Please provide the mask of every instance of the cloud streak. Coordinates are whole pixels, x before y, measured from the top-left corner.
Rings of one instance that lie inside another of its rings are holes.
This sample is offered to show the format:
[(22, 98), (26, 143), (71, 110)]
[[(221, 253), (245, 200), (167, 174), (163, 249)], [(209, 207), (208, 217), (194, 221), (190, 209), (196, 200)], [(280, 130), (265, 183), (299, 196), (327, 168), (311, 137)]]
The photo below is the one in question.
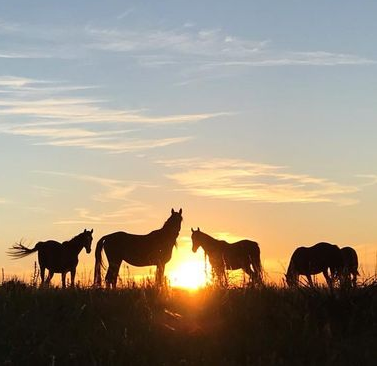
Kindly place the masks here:
[[(128, 199), (128, 196), (138, 188), (150, 188), (155, 186), (139, 181), (127, 181), (127, 183), (121, 180), (89, 175), (63, 172), (51, 171), (35, 171), (35, 173), (44, 174), (55, 176), (64, 177), (93, 184), (101, 188), (101, 193), (96, 195), (91, 198), (94, 200), (100, 202), (122, 201)], [(45, 186), (44, 189), (48, 189)]]
[[(147, 114), (145, 110), (123, 110), (106, 107), (106, 102), (88, 97), (67, 97), (64, 93), (79, 90), (85, 90), (85, 86), (73, 86), (62, 83), (58, 83), (11, 76), (1, 76), (0, 81), (0, 92), (4, 97), (0, 102), (0, 133), (31, 137), (35, 145), (44, 145), (66, 147), (77, 147), (100, 150), (112, 153), (125, 153), (164, 147), (175, 144), (180, 144), (190, 140), (192, 136), (174, 136), (174, 126), (184, 124), (197, 123), (209, 119), (224, 116), (230, 114), (225, 112), (213, 113), (199, 113), (158, 116)], [(168, 135), (160, 138), (151, 138), (143, 137), (150, 125)], [(165, 126), (171, 126), (168, 131), (162, 130)]]
[[(93, 189), (95, 193), (89, 199), (95, 203), (95, 208), (83, 207), (75, 207), (70, 217), (57, 220), (53, 223), (61, 225), (80, 224), (93, 224), (116, 225), (123, 224), (127, 218), (127, 223), (133, 223), (142, 222), (147, 215), (146, 213), (150, 211), (150, 207), (142, 202), (131, 199), (137, 189), (145, 189), (154, 188), (157, 186), (140, 181), (128, 181), (84, 174), (79, 174), (66, 172), (50, 171), (35, 171), (35, 173), (40, 174), (59, 177), (59, 179), (65, 178), (76, 181), (83, 182), (87, 188)], [(56, 189), (51, 189), (47, 187), (36, 187), (49, 194), (53, 194)], [(141, 219), (134, 219), (135, 216)]]
[(175, 30), (150, 30), (137, 32), (126, 29), (105, 29), (90, 27), (85, 28), (88, 37), (93, 41), (89, 44), (90, 48), (108, 52), (131, 53), (142, 66), (156, 67), (179, 64), (192, 67), (208, 69), (223, 67), (228, 67), (283, 66), (299, 65), (314, 66), (359, 65), (375, 64), (376, 60), (370, 59), (356, 55), (332, 52), (325, 52), (320, 50), (310, 51), (294, 51), (278, 50), (270, 40), (255, 41), (241, 38), (226, 34), (220, 29), (197, 30), (193, 28), (186, 28)]
[(128, 62), (134, 60), (143, 67), (161, 67), (175, 65), (181, 69), (200, 71), (203, 67), (207, 70), (222, 68), (240, 69), (251, 67), (280, 66), (290, 66), (295, 65), (314, 66), (361, 65), (376, 64), (376, 60), (350, 53), (324, 51), (319, 49), (315, 50), (283, 50), (270, 39), (254, 40), (226, 33), (221, 29), (202, 29), (192, 24), (185, 24), (177, 28), (150, 27), (141, 29), (129, 28), (123, 25), (120, 21), (133, 13), (134, 9), (127, 9), (122, 13), (116, 16), (118, 20), (118, 27), (103, 27), (88, 25), (55, 29), (49, 25), (48, 32), (43, 25), (15, 24), (0, 21), (0, 32), (4, 39), (0, 58), (45, 58), (67, 59), (88, 58), (93, 59), (93, 52), (126, 54)]
[(341, 205), (353, 204), (358, 202), (351, 196), (359, 191), (358, 187), (340, 184), (324, 178), (317, 178), (306, 175), (289, 173), (287, 167), (253, 163), (244, 160), (230, 159), (214, 159), (204, 162), (200, 159), (161, 160), (159, 163), (173, 170), (167, 177), (174, 181), (182, 188), (179, 189), (194, 195), (215, 198), (219, 198), (237, 201), (280, 203), (318, 203), (329, 202)]

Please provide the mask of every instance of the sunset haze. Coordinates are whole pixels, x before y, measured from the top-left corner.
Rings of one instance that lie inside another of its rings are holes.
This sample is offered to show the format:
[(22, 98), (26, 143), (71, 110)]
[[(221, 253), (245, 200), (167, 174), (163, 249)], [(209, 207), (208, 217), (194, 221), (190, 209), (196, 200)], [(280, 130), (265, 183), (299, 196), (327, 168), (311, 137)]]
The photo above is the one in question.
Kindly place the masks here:
[[(198, 228), (214, 237), (230, 242), (245, 238), (259, 242), (266, 280), (281, 283), (292, 253), (297, 246), (309, 246), (322, 241), (355, 248), (359, 256), (361, 278), (365, 279), (375, 274), (377, 266), (377, 81), (377, 51), (373, 41), (377, 36), (377, 3), (366, 1), (301, 2), (297, 1), (180, 1), (111, 2), (75, 1), (1, 2), (0, 7), (0, 229), (0, 266), (8, 279), (15, 274), (29, 282), (37, 255), (13, 262), (5, 253), (16, 241), (32, 247), (39, 241), (52, 239), (62, 242), (87, 229), (94, 229), (92, 248), (103, 235), (118, 231), (143, 234), (162, 227), (173, 209), (182, 209), (183, 223), (166, 275), (173, 285), (186, 287), (206, 284), (203, 250), (192, 253), (191, 228)], [(81, 253), (77, 279), (92, 283), (95, 253)], [(141, 277), (153, 274), (154, 268), (122, 267), (120, 275)]]

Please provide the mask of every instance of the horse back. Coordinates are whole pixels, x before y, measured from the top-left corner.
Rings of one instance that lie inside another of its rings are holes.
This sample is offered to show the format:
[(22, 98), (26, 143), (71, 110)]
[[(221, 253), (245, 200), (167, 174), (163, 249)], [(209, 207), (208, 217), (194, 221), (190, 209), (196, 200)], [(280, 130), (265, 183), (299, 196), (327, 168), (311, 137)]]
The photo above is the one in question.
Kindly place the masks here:
[(155, 230), (146, 235), (132, 234), (121, 231), (106, 235), (102, 239), (104, 242), (104, 249), (108, 259), (120, 260), (124, 260), (132, 265), (138, 266), (155, 265), (160, 261), (165, 262), (170, 260), (172, 253), (172, 248), (166, 245), (166, 240), (162, 239), (160, 234), (160, 230)]
[(120, 249), (127, 250), (127, 248), (131, 248), (136, 250), (138, 249), (142, 249), (145, 244), (149, 245), (152, 243), (158, 243), (160, 238), (159, 237), (157, 231), (153, 231), (150, 233), (145, 235), (126, 233), (128, 232), (118, 231), (120, 232), (115, 232), (105, 236), (100, 240), (104, 240), (104, 245), (105, 249), (116, 248)]
[(224, 242), (222, 244), (222, 259), (228, 269), (235, 269), (242, 268), (246, 266), (250, 265), (251, 258), (258, 257), (259, 259), (260, 250), (257, 242), (245, 239), (231, 244)]
[(295, 250), (292, 256), (289, 267), (297, 273), (307, 275), (316, 274), (325, 271), (329, 268), (332, 270), (340, 270), (342, 263), (340, 249), (335, 245), (323, 242), (321, 242), (309, 247), (300, 247)]
[(61, 243), (54, 240), (47, 240), (49, 241), (39, 242), (37, 243), (38, 253), (49, 252), (56, 253), (60, 253), (61, 249), (62, 249), (62, 245)]

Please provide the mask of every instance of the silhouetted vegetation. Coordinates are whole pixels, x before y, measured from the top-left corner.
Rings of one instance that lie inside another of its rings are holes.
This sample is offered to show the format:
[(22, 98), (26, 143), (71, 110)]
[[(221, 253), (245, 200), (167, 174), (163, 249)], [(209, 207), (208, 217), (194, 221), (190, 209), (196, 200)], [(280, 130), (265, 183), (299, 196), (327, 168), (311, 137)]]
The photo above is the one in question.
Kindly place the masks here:
[(269, 286), (258, 288), (239, 288), (225, 289), (209, 287), (195, 292), (171, 289), (160, 290), (149, 284), (111, 291), (100, 289), (78, 288), (74, 289), (38, 288), (15, 280), (2, 283), (0, 287), (0, 363), (10, 365), (34, 364), (43, 365), (264, 365), (375, 365), (377, 357), (377, 283), (373, 282), (356, 288), (330, 290), (326, 288), (297, 288), (291, 289)]

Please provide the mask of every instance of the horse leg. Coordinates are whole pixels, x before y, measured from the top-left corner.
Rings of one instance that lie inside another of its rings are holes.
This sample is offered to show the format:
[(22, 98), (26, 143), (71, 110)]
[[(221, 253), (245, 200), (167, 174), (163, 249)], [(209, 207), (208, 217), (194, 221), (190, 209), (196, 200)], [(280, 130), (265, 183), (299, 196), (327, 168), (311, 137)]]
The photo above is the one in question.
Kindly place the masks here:
[(243, 271), (249, 276), (249, 285), (251, 281), (254, 286), (256, 282), (256, 275), (254, 271), (251, 268), (249, 264), (248, 264), (243, 267)]
[(75, 282), (76, 268), (72, 268), (74, 269), (71, 269), (70, 274), (71, 272), (71, 283), (70, 285), (72, 288), (75, 287)]
[(309, 285), (309, 286), (313, 288), (314, 286), (314, 282), (313, 284), (312, 278), (310, 274), (307, 274), (306, 277), (308, 281)]
[(46, 285), (49, 286), (52, 278), (54, 276), (54, 272), (50, 270), (49, 269), (48, 277), (47, 275), (46, 281)]
[(224, 287), (228, 287), (228, 280), (226, 271), (225, 267), (221, 266), (223, 267), (217, 268), (216, 273), (216, 277), (217, 275), (220, 285), (220, 286)]
[(352, 283), (353, 287), (355, 287), (356, 289), (357, 285), (357, 272), (358, 271), (352, 273)]
[(120, 265), (121, 265), (121, 261), (117, 260), (119, 261), (112, 261), (109, 263), (109, 267), (108, 270), (106, 274), (105, 280), (106, 284), (106, 288), (110, 288), (111, 286), (114, 290), (116, 287), (117, 279), (119, 271)]
[(228, 271), (227, 273), (225, 266), (222, 272), (223, 277), (224, 279), (225, 287), (228, 287)]
[(330, 289), (332, 289), (333, 285), (332, 277), (330, 277), (327, 270), (326, 270), (322, 272)]
[(164, 276), (165, 264), (159, 263), (156, 268), (156, 276), (155, 281), (156, 279), (156, 284), (160, 286), (163, 284)]
[(45, 285), (44, 284), (45, 278), (45, 267), (40, 266), (40, 270), (41, 282), (41, 286)]
[(62, 272), (62, 288), (66, 288), (66, 272)]
[(259, 256), (258, 254), (258, 257), (251, 257), (251, 264), (253, 269), (254, 275), (253, 279), (256, 283), (261, 284), (262, 284), (262, 271)]

